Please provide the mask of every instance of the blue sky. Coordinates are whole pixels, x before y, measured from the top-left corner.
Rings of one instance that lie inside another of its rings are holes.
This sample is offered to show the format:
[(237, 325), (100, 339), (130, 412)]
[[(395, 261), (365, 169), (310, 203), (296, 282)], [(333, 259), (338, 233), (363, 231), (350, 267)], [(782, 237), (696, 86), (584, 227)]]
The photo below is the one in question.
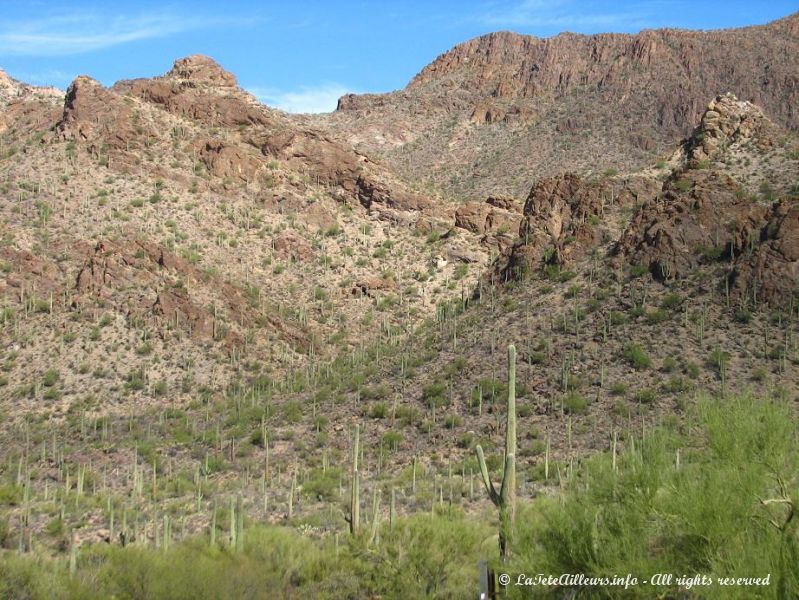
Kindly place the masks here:
[(298, 113), (333, 110), (337, 97), (347, 92), (382, 92), (403, 87), (424, 65), (459, 42), (498, 29), (546, 37), (562, 31), (593, 33), (606, 31), (635, 32), (646, 28), (669, 27), (712, 29), (764, 23), (799, 10), (799, 0), (723, 0), (525, 0), (396, 2), (356, 0), (315, 1), (127, 2), (0, 0), (0, 66), (14, 77), (28, 82), (65, 88), (77, 74), (90, 74), (108, 86), (118, 79), (155, 76), (168, 70), (175, 58), (195, 53), (209, 54), (237, 76), (241, 85), (269, 104)]

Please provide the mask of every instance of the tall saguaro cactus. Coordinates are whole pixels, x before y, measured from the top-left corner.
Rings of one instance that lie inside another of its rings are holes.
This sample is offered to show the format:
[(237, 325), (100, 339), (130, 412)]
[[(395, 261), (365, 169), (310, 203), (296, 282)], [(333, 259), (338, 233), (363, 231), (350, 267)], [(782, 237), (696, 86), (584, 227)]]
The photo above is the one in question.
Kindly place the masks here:
[(359, 425), (356, 423), (354, 433), (352, 467), (351, 499), (350, 506), (350, 514), (347, 520), (349, 523), (351, 535), (355, 536), (359, 533), (360, 519), (360, 498), (359, 489), (360, 487), (358, 466), (359, 446)]
[(499, 531), (499, 548), (501, 557), (504, 562), (510, 551), (510, 544), (515, 516), (516, 494), (516, 471), (515, 467), (516, 439), (515, 373), (516, 353), (514, 345), (508, 345), (508, 390), (506, 438), (504, 460), (504, 469), (499, 493), (491, 481), (482, 447), (477, 444), (476, 451), (477, 457), (483, 482), (490, 499), (498, 509), (500, 522)]

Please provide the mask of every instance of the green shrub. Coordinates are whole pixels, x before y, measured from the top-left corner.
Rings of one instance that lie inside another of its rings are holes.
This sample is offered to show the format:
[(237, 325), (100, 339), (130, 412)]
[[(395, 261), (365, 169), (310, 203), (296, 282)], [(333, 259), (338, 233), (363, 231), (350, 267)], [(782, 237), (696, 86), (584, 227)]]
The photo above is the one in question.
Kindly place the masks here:
[(282, 408), (283, 416), (286, 422), (291, 423), (299, 423), (302, 419), (302, 408), (299, 402), (293, 400), (286, 403)]
[(657, 396), (655, 391), (650, 389), (643, 389), (636, 392), (634, 399), (638, 402), (644, 404), (652, 404), (656, 400)]
[(671, 314), (667, 311), (663, 309), (657, 309), (646, 314), (646, 319), (648, 324), (652, 325), (659, 324), (663, 322), (667, 321), (671, 318)]
[(588, 405), (588, 401), (583, 396), (576, 392), (571, 392), (563, 397), (563, 408), (565, 412), (572, 414), (578, 414), (586, 412)]
[[(618, 456), (615, 473), (609, 452), (590, 459), (562, 498), (545, 498), (521, 507), (512, 565), (507, 568), (513, 581), (517, 573), (581, 573), (590, 578), (629, 573), (639, 579), (639, 585), (617, 595), (615, 588), (585, 587), (579, 593), (581, 599), (679, 597), (678, 582), (655, 588), (643, 582), (656, 573), (704, 574), (716, 581), (717, 577), (762, 577), (771, 574), (769, 587), (728, 587), (715, 584), (702, 588), (699, 597), (719, 599), (788, 598), (799, 597), (799, 541), (778, 482), (792, 481), (781, 489), (795, 501), (799, 489), (793, 476), (799, 469), (799, 449), (794, 442), (799, 432), (799, 423), (786, 404), (743, 397), (721, 400), (702, 398), (686, 420), (692, 424), (679, 433), (674, 427), (651, 430)], [(524, 598), (526, 589), (509, 588), (510, 598)], [(674, 457), (681, 450), (679, 469)], [(762, 499), (777, 500), (764, 505)]]
[(370, 405), (368, 412), (368, 416), (374, 419), (383, 419), (387, 417), (389, 413), (389, 409), (386, 403), (381, 402)]
[(628, 344), (623, 351), (623, 357), (634, 369), (639, 370), (648, 369), (651, 365), (651, 359), (639, 345), (635, 344)]
[(628, 317), (625, 313), (618, 311), (610, 311), (610, 319), (611, 325), (619, 325), (624, 324), (628, 321)]
[(60, 376), (58, 371), (54, 369), (50, 369), (46, 371), (43, 377), (42, 384), (46, 387), (53, 387), (58, 380)]
[(319, 501), (335, 501), (338, 497), (339, 485), (342, 474), (341, 470), (336, 468), (329, 468), (325, 470), (318, 468), (310, 471), (302, 485), (302, 494), (307, 497)]
[(389, 431), (383, 435), (382, 440), (384, 447), (393, 451), (398, 451), (399, 445), (402, 441), (403, 437), (399, 432)]
[(664, 296), (661, 301), (661, 308), (668, 310), (676, 310), (680, 308), (685, 300), (685, 298), (679, 294), (675, 293), (669, 293)]
[(457, 415), (447, 415), (444, 424), (447, 429), (454, 429), (462, 424), (462, 419)]
[(613, 384), (610, 389), (611, 394), (619, 396), (625, 395), (628, 389), (626, 384), (619, 382)]
[(447, 385), (440, 381), (434, 381), (434, 382), (424, 387), (422, 395), (424, 403), (429, 406), (441, 407), (447, 404), (446, 394), (447, 390)]

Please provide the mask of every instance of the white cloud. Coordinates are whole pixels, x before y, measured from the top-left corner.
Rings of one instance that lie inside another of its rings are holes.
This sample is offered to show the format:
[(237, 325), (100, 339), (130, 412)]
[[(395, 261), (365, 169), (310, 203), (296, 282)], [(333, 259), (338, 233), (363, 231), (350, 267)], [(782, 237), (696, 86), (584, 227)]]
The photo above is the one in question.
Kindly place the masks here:
[(232, 22), (232, 20), (198, 16), (192, 17), (162, 12), (149, 14), (105, 16), (89, 13), (59, 15), (25, 21), (7, 22), (0, 25), (0, 55), (52, 56), (85, 53), (135, 41), (168, 36), (191, 30)]
[(593, 12), (585, 9), (585, 5), (575, 4), (574, 0), (523, 0), (518, 2), (496, 4), (493, 9), (478, 16), (477, 19), (486, 25), (494, 27), (510, 26), (519, 27), (555, 27), (560, 28), (624, 25), (642, 25), (641, 15), (633, 12)]
[(339, 83), (330, 82), (321, 84), (315, 87), (304, 87), (297, 91), (287, 91), (261, 87), (250, 87), (249, 91), (265, 104), (292, 113), (315, 113), (330, 112), (336, 109), (338, 99), (343, 95), (349, 93), (356, 93), (355, 91)]

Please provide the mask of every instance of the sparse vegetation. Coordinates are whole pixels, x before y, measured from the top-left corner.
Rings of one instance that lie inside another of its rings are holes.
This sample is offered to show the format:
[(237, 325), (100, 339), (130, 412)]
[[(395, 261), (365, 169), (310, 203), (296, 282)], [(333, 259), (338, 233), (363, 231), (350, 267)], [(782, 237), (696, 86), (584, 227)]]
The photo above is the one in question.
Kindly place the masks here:
[[(0, 84), (0, 352), (0, 597), (17, 598), (422, 598), (476, 598), (480, 565), (489, 573), (695, 573), (724, 575), (772, 573), (772, 585), (755, 590), (761, 597), (794, 598), (797, 591), (795, 404), (799, 391), (799, 299), (792, 284), (797, 135), (726, 95), (683, 145), (667, 147), (665, 140), (697, 124), (678, 122), (672, 132), (627, 126), (639, 111), (633, 95), (614, 119), (593, 118), (615, 104), (580, 101), (593, 76), (576, 73), (553, 98), (535, 89), (535, 118), (511, 97), (529, 78), (508, 77), (504, 59), (486, 71), (476, 54), (468, 62), (470, 89), (427, 69), (404, 93), (346, 99), (335, 114), (295, 116), (259, 107), (208, 60), (192, 56), (162, 78), (102, 89), (76, 81), (81, 110), (23, 91), (9, 103)], [(684, 589), (668, 584), (624, 590), (621, 597), (752, 597), (752, 589)], [(532, 590), (509, 586), (506, 596), (616, 597), (609, 589), (578, 587)], [(671, 50), (664, 42), (649, 61), (629, 61), (613, 50), (617, 76), (635, 78)], [(497, 90), (484, 120), (481, 76), (488, 71), (515, 85)], [(382, 118), (410, 98), (419, 103), (396, 114), (387, 135)], [(429, 86), (451, 98), (427, 112)], [(735, 135), (711, 130), (729, 118)], [(772, 81), (783, 71), (781, 61), (770, 61)], [(611, 99), (618, 77), (602, 84)]]

